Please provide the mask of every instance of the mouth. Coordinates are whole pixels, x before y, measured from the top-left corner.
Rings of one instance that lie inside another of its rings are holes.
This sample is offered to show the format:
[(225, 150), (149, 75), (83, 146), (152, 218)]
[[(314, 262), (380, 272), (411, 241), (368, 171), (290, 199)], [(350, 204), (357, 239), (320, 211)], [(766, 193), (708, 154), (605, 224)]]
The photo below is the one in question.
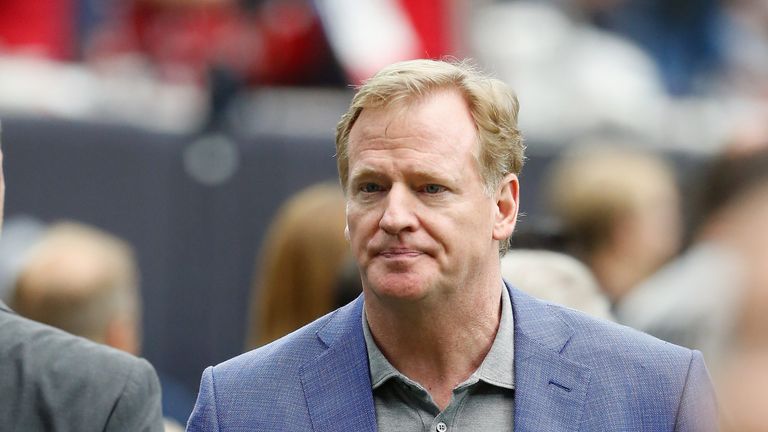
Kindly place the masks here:
[(423, 252), (417, 250), (405, 248), (391, 248), (380, 251), (377, 255), (389, 259), (400, 259), (415, 258), (424, 254)]

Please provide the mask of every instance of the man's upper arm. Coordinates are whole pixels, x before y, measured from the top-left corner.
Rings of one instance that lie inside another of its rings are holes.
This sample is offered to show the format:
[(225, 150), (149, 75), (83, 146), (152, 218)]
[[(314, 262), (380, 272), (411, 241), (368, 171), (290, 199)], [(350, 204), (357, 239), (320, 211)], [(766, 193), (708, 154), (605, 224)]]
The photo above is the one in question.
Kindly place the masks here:
[(153, 368), (146, 360), (139, 359), (131, 363), (132, 369), (126, 381), (124, 389), (116, 402), (105, 429), (107, 431), (161, 432), (164, 430), (161, 404), (161, 391), (158, 378)]
[(215, 388), (213, 378), (213, 368), (208, 366), (203, 373), (200, 386), (199, 394), (194, 408), (187, 425), (187, 432), (219, 432), (218, 418), (217, 416)]
[(693, 351), (684, 389), (678, 410), (675, 430), (679, 432), (694, 431), (718, 431), (718, 412), (716, 399), (710, 377), (700, 351)]

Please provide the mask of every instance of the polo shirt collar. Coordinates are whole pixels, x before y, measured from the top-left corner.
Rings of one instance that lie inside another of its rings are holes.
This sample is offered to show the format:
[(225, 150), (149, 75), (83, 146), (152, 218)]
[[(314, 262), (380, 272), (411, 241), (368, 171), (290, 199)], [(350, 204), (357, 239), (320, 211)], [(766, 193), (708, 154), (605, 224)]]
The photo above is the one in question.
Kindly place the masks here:
[[(514, 390), (514, 322), (513, 313), (509, 291), (502, 281), (501, 310), (501, 316), (498, 330), (491, 348), (478, 369), (470, 376), (468, 380), (458, 386), (459, 388), (474, 384), (479, 380), (495, 386)], [(370, 331), (365, 312), (363, 307), (362, 316), (363, 329), (368, 355), (372, 386), (374, 390), (382, 385), (391, 378), (396, 378), (410, 385), (417, 384), (397, 370), (386, 358), (376, 344)]]

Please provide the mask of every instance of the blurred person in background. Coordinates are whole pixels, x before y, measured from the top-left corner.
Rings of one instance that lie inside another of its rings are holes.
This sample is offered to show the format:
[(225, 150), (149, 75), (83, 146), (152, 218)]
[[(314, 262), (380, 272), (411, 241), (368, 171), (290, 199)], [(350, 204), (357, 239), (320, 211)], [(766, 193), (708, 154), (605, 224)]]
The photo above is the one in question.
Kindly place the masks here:
[(766, 333), (768, 312), (768, 234), (768, 147), (759, 150), (722, 154), (709, 164), (699, 185), (697, 215), (692, 243), (683, 254), (636, 288), (616, 309), (617, 318), (622, 322), (673, 343), (701, 350), (717, 377), (721, 363), (741, 345), (768, 344)]
[[(161, 407), (161, 394), (158, 379), (150, 363), (126, 353), (101, 345), (18, 315), (0, 301), (0, 401), (0, 424), (4, 430), (32, 432), (97, 431), (127, 431), (158, 432), (163, 430)], [(5, 187), (0, 168), (0, 223)]]
[[(765, 402), (768, 398), (768, 332), (768, 250), (767, 239), (768, 223), (764, 223), (761, 231), (754, 234), (751, 256), (746, 265), (750, 272), (734, 313), (733, 331), (729, 339), (728, 349), (717, 376), (717, 384), (724, 432), (755, 432), (768, 430), (768, 412), (765, 408)], [(760, 204), (755, 203), (755, 218), (768, 218), (768, 180), (761, 187), (763, 192), (752, 199), (761, 200)]]
[[(768, 430), (768, 412), (765, 408), (765, 402), (768, 395), (768, 366), (768, 351), (764, 347), (744, 347), (729, 354), (728, 358), (724, 364), (717, 380), (718, 400), (721, 411), (721, 432), (763, 432)], [(763, 338), (768, 340), (768, 332), (764, 331)]]
[[(96, 228), (73, 222), (59, 222), (48, 227), (37, 243), (32, 246), (17, 278), (10, 305), (22, 316), (134, 355), (141, 353), (140, 326), (141, 321), (138, 272), (131, 247), (121, 239)], [(189, 412), (190, 407), (173, 406), (179, 390), (175, 387), (169, 389), (164, 378), (163, 383), (163, 408), (166, 415), (176, 414), (175, 426), (171, 420), (166, 420), (166, 431), (179, 430)]]
[(594, 274), (602, 290), (613, 305), (619, 304), (632, 289), (656, 271), (679, 251), (682, 236), (679, 197), (676, 181), (670, 168), (663, 160), (646, 151), (617, 145), (583, 145), (565, 153), (550, 167), (547, 202), (562, 228), (567, 250), (586, 264)]
[(140, 352), (140, 325), (138, 277), (131, 248), (123, 241), (102, 231), (75, 222), (61, 222), (50, 226), (30, 252), (17, 278), (10, 306), (20, 314), (26, 317), (135, 355)]
[(578, 310), (601, 319), (614, 320), (610, 308), (610, 303), (590, 271), (584, 264), (569, 255), (545, 250), (534, 250), (512, 249), (501, 258), (501, 268), (502, 276), (513, 286), (537, 298)]
[(252, 349), (264, 345), (285, 335), (351, 301), (361, 293), (359, 279), (347, 276), (356, 273), (344, 234), (345, 223), (345, 200), (341, 190), (336, 184), (317, 184), (308, 187), (288, 199), (277, 212), (268, 230), (260, 252), (258, 275), (252, 289), (251, 322), (248, 332), (247, 348)]

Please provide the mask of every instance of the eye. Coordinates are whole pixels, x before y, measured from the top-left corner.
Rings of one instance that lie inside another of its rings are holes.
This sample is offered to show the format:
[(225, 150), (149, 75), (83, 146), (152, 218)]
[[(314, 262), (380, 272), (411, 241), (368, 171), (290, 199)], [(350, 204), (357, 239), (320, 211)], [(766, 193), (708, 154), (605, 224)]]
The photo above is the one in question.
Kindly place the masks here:
[(368, 183), (363, 183), (360, 187), (360, 191), (366, 193), (374, 193), (382, 191), (383, 189), (381, 186), (375, 183), (367, 182)]
[(443, 192), (447, 190), (446, 187), (436, 184), (428, 184), (423, 187), (423, 192), (424, 192), (428, 194), (437, 194)]

